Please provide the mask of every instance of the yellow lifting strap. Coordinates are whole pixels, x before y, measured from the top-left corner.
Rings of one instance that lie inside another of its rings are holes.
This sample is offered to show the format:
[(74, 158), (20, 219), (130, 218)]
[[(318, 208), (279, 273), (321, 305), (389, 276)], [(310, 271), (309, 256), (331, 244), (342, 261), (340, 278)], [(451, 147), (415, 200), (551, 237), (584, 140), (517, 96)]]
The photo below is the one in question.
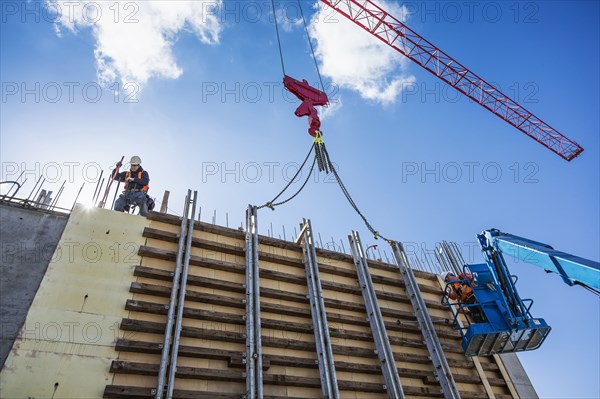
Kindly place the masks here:
[(322, 137), (323, 136), (322, 132), (318, 131), (316, 131), (315, 137), (313, 141), (314, 143), (319, 144), (324, 144), (324, 141)]

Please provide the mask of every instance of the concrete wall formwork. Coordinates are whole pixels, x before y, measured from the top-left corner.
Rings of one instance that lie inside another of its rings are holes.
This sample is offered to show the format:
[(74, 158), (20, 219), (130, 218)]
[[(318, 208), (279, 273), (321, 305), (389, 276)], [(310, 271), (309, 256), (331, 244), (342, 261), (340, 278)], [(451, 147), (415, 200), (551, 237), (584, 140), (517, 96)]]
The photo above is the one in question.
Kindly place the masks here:
[[(76, 206), (56, 251), (76, 240), (85, 251), (76, 251), (73, 260), (51, 264), (27, 317), (26, 329), (22, 330), (0, 375), (0, 391), (3, 398), (49, 397), (56, 390), (56, 398), (153, 398), (156, 386), (181, 220), (174, 216), (153, 212), (146, 218), (97, 209), (88, 211)], [(193, 237), (174, 398), (241, 398), (246, 390), (244, 357), (245, 350), (245, 235), (243, 231), (196, 222)], [(264, 384), (265, 398), (316, 398), (322, 396), (301, 245), (261, 236), (259, 246)], [(341, 398), (387, 398), (353, 261), (349, 255), (316, 249)], [(406, 397), (443, 397), (397, 266), (369, 260), (369, 267)], [(440, 304), (441, 290), (436, 275), (415, 271), (417, 279), (462, 397), (507, 399), (519, 397), (499, 357), (472, 359), (464, 356), (460, 344), (460, 335), (449, 324), (450, 312)], [(63, 335), (57, 339), (57, 325), (62, 327)], [(119, 249), (122, 256), (114, 257), (114, 249)], [(66, 333), (73, 326), (73, 334)]]

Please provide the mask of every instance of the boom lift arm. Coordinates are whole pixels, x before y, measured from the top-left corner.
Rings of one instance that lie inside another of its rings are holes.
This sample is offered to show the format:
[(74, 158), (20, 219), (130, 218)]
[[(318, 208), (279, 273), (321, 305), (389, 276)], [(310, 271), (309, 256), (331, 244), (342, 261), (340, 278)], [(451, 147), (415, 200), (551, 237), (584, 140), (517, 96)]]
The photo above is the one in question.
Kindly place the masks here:
[(548, 245), (521, 237), (501, 232), (495, 229), (490, 229), (477, 236), (483, 249), (489, 248), (493, 252), (506, 254), (520, 261), (526, 262), (550, 272), (560, 275), (565, 283), (571, 286), (576, 285), (581, 285), (600, 295), (600, 263), (559, 251)]
[[(464, 265), (462, 276), (470, 276), (461, 280), (448, 282), (441, 302), (449, 307), (454, 316), (455, 324), (460, 331), (463, 338), (462, 346), (468, 356), (524, 351), (536, 349), (543, 343), (551, 329), (543, 319), (533, 318), (530, 312), (533, 300), (521, 298), (516, 288), (517, 277), (511, 275), (503, 255), (506, 254), (519, 260), (539, 267), (548, 272), (559, 274), (568, 285), (581, 285), (600, 295), (600, 263), (555, 250), (549, 245), (509, 234), (503, 233), (496, 229), (491, 229), (477, 235), (486, 263), (478, 264)], [(450, 298), (453, 291), (459, 285), (468, 285), (473, 291), (476, 299), (470, 303), (452, 302)], [(459, 314), (472, 313), (475, 309), (485, 317), (464, 327), (459, 326), (458, 320)]]

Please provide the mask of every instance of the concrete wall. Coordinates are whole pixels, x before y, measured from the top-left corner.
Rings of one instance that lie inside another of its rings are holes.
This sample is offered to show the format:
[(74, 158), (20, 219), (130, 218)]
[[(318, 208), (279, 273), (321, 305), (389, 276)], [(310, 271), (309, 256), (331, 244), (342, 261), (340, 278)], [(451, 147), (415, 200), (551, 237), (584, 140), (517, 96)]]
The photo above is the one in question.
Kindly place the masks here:
[(68, 215), (44, 211), (12, 205), (5, 203), (0, 203), (0, 356), (0, 365), (4, 365), (6, 358), (21, 327), (51, 259), (68, 219)]
[(538, 396), (530, 380), (517, 355), (513, 353), (499, 355), (501, 358), (520, 398), (523, 399), (538, 399)]
[[(166, 317), (166, 311), (175, 259), (180, 219), (174, 216), (152, 213), (147, 218), (101, 209), (77, 206), (72, 213), (41, 283), (28, 287), (35, 297), (0, 374), (0, 397), (15, 398), (110, 398), (153, 397)], [(181, 342), (176, 397), (202, 397), (239, 398), (245, 390), (242, 355), (245, 349), (244, 329), (245, 235), (240, 231), (197, 222), (192, 243), (191, 260)], [(265, 360), (265, 396), (273, 398), (319, 398), (318, 375), (301, 247), (290, 242), (260, 237), (262, 334)], [(329, 321), (340, 389), (344, 398), (379, 399), (387, 398), (383, 385), (352, 258), (347, 255), (317, 249), (317, 255)], [(460, 336), (445, 322), (451, 315), (439, 302), (441, 293), (438, 276), (415, 272), (430, 313), (437, 321), (436, 328), (462, 397), (474, 399), (528, 399), (532, 397), (525, 376), (515, 377), (522, 369), (507, 361), (506, 367), (499, 357), (465, 358), (460, 345)], [(407, 398), (440, 396), (439, 384), (436, 380), (400, 276), (395, 266), (372, 261), (370, 268)], [(12, 225), (27, 217), (17, 216)], [(12, 230), (3, 224), (9, 238)]]

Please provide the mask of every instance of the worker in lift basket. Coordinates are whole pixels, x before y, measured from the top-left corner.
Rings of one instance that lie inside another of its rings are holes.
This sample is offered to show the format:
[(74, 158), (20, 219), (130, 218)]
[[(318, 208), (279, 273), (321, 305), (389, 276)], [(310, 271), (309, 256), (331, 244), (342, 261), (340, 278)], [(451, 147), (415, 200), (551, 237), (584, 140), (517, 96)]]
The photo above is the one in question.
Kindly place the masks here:
[[(450, 283), (452, 288), (449, 294), (450, 299), (457, 300), (462, 304), (471, 305), (477, 302), (475, 295), (472, 288), (475, 284), (473, 276), (469, 274), (460, 273), (459, 276), (447, 271), (441, 274), (441, 276), (446, 283)], [(478, 323), (486, 321), (483, 311), (480, 306), (470, 306), (466, 308), (473, 318), (473, 322)]]
[(130, 161), (130, 170), (118, 173), (122, 163), (117, 163), (116, 168), (113, 172), (113, 179), (121, 182), (125, 181), (125, 186), (123, 192), (116, 201), (114, 206), (114, 210), (122, 212), (128, 210), (130, 205), (135, 204), (139, 207), (139, 215), (146, 216), (148, 212), (147, 194), (149, 181), (149, 173), (143, 169), (141, 165), (141, 158), (138, 156), (133, 156)]

